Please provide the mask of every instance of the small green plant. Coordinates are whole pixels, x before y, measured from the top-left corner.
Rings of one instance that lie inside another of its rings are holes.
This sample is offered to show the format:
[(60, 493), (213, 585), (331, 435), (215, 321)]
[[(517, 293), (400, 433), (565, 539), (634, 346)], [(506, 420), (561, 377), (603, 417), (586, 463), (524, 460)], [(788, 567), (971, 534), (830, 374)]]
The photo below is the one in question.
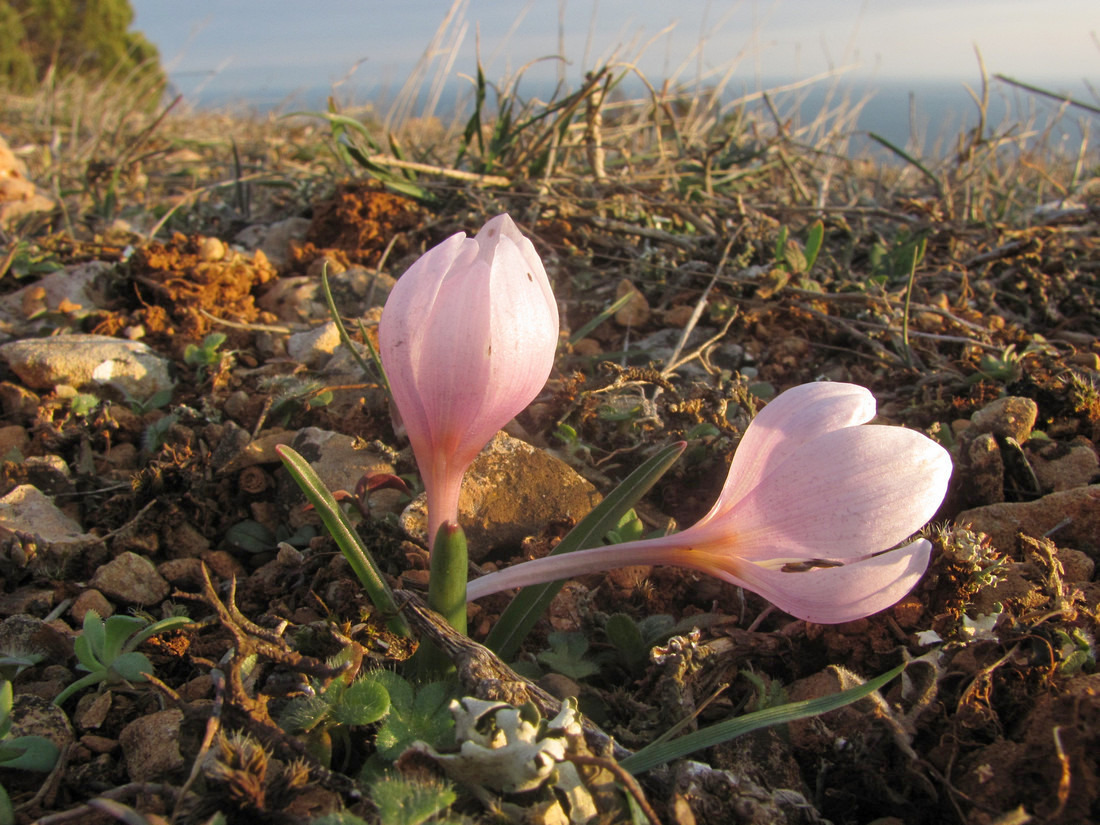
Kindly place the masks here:
[[(52, 741), (44, 737), (34, 735), (14, 737), (9, 736), (12, 725), (11, 715), (14, 702), (12, 683), (4, 679), (0, 684), (0, 768), (47, 772), (53, 769), (59, 755), (59, 749)], [(4, 788), (0, 785), (0, 825), (12, 825), (15, 821), (14, 811), (9, 797)]]
[(181, 415), (177, 410), (161, 417), (146, 428), (142, 435), (141, 443), (142, 449), (149, 453), (156, 453), (164, 444), (170, 428), (181, 419)]
[[(379, 820), (387, 825), (421, 825), (429, 822), (433, 825), (463, 825), (471, 821), (461, 815), (443, 814), (458, 798), (452, 786), (447, 781), (409, 778), (397, 775), (386, 774), (371, 784), (371, 798), (379, 812)], [(313, 825), (367, 825), (367, 821), (347, 811), (327, 815), (312, 821)]]
[(53, 701), (59, 707), (71, 696), (87, 687), (102, 683), (110, 684), (147, 681), (146, 674), (152, 672), (153, 666), (147, 657), (135, 649), (143, 642), (154, 635), (176, 629), (192, 622), (186, 617), (170, 617), (151, 624), (139, 617), (116, 615), (103, 620), (95, 611), (88, 611), (83, 622), (83, 631), (73, 644), (79, 662), (78, 669), (88, 671), (87, 675), (68, 686)]
[(538, 662), (556, 672), (578, 681), (599, 672), (599, 665), (589, 655), (589, 643), (585, 634), (578, 632), (555, 632), (548, 635), (549, 649), (537, 655)]
[(78, 393), (71, 398), (70, 403), (70, 410), (73, 415), (85, 417), (91, 414), (101, 403), (99, 398), (93, 394), (85, 393)]
[(911, 272), (920, 265), (924, 258), (927, 246), (927, 239), (924, 235), (914, 234), (903, 228), (897, 234), (890, 244), (880, 241), (873, 245), (870, 254), (870, 282), (875, 285), (881, 285), (895, 281), (908, 280)]
[(389, 711), (382, 720), (375, 742), (377, 754), (383, 761), (392, 762), (415, 741), (420, 740), (442, 748), (453, 740), (454, 719), (448, 709), (453, 693), (449, 682), (435, 681), (415, 685), (392, 671), (380, 670), (372, 673), (371, 678), (388, 692), (390, 703)]
[(388, 692), (376, 677), (377, 672), (349, 681), (338, 677), (325, 685), (311, 683), (312, 695), (296, 697), (288, 704), (280, 718), (280, 724), (287, 732), (304, 735), (308, 749), (326, 767), (332, 767), (334, 749), (338, 744), (346, 760), (351, 750), (350, 728), (375, 723), (390, 711), (390, 698)]
[(140, 416), (153, 410), (161, 408), (169, 404), (172, 398), (172, 390), (167, 388), (159, 390), (144, 400), (136, 398), (128, 394), (125, 394), (125, 403), (133, 413)]
[(273, 551), (283, 542), (297, 548), (305, 548), (316, 534), (316, 529), (311, 525), (303, 525), (292, 532), (288, 526), (283, 524), (278, 525), (274, 532), (264, 525), (254, 520), (249, 519), (234, 524), (227, 529), (224, 536), (224, 543), (234, 550), (248, 554), (255, 554)]
[(1058, 669), (1066, 676), (1071, 676), (1086, 668), (1090, 670), (1096, 667), (1096, 655), (1093, 641), (1082, 628), (1069, 628), (1068, 631), (1059, 628), (1054, 631), (1056, 640), (1060, 644)]
[(769, 298), (779, 291), (794, 278), (802, 288), (821, 289), (818, 285), (807, 277), (816, 262), (822, 246), (824, 235), (823, 221), (817, 220), (807, 231), (805, 247), (789, 237), (789, 231), (785, 225), (780, 228), (774, 253), (775, 263), (769, 272), (765, 281), (757, 290), (757, 296), (764, 299)]
[(621, 664), (631, 671), (635, 671), (646, 665), (651, 648), (672, 633), (675, 622), (671, 616), (660, 614), (645, 617), (638, 621), (624, 613), (616, 613), (609, 617), (604, 629), (609, 641), (614, 647)]
[(218, 369), (221, 365), (224, 358), (231, 357), (231, 353), (219, 352), (219, 349), (228, 337), (223, 332), (212, 332), (205, 336), (201, 345), (188, 344), (184, 352), (184, 362), (195, 367), (197, 380), (203, 380), (209, 371)]

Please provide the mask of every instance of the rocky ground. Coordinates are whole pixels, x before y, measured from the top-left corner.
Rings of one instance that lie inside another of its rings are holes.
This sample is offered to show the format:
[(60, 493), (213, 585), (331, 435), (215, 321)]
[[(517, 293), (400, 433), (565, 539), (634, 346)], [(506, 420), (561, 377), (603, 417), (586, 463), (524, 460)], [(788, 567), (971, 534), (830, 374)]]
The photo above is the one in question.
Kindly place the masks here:
[[(421, 505), (395, 489), (365, 492), (361, 479), (395, 472), (417, 490), (416, 469), (377, 380), (341, 343), (318, 286), (323, 269), (361, 354), (394, 280), (425, 247), (507, 208), (542, 252), (563, 310), (560, 358), (545, 391), (472, 468), (462, 506), (475, 573), (546, 553), (585, 512), (659, 446), (686, 439), (689, 450), (637, 508), (646, 529), (692, 522), (711, 506), (750, 415), (778, 391), (809, 380), (848, 380), (873, 389), (881, 422), (921, 429), (950, 448), (956, 467), (947, 499), (928, 531), (936, 546), (931, 569), (914, 592), (887, 612), (836, 627), (798, 622), (734, 587), (683, 570), (633, 568), (569, 584), (526, 644), (518, 668), (547, 694), (518, 682), (507, 696), (533, 699), (547, 717), (555, 697), (577, 696), (584, 715), (625, 749), (638, 749), (683, 719), (690, 729), (781, 702), (826, 695), (909, 661), (905, 675), (871, 700), (802, 722), (755, 732), (638, 778), (652, 809), (635, 808), (634, 821), (781, 823), (1100, 823), (1100, 677), (1096, 670), (1100, 543), (1100, 328), (1097, 202), (1084, 188), (1000, 219), (973, 220), (957, 202), (912, 194), (816, 211), (748, 195), (677, 201), (661, 186), (558, 184), (555, 192), (522, 181), (501, 192), (441, 178), (434, 203), (417, 202), (369, 181), (300, 173), (284, 136), (253, 148), (245, 163), (281, 172), (281, 190), (241, 183), (224, 199), (193, 194), (224, 170), (224, 147), (202, 150), (165, 140), (153, 159), (125, 167), (150, 202), (121, 221), (70, 222), (73, 211), (34, 183), (34, 132), (9, 136), (31, 161), (31, 171), (8, 153), (4, 246), (0, 246), (0, 535), (0, 668), (14, 686), (13, 735), (45, 734), (61, 751), (52, 771), (0, 770), (19, 822), (199, 821), (300, 822), (344, 809), (373, 822), (385, 808), (369, 772), (387, 752), (378, 722), (345, 725), (323, 765), (311, 737), (285, 721), (294, 699), (343, 677), (324, 662), (349, 649), (354, 671), (400, 667), (413, 645), (387, 631), (273, 450), (288, 443), (310, 460), (330, 490), (343, 490), (360, 534), (398, 590), (423, 593), (428, 570)], [(74, 655), (90, 614), (192, 619), (135, 647), (153, 667), (150, 680), (109, 678), (52, 702), (85, 672)], [(544, 789), (504, 798), (504, 815), (544, 822), (584, 821), (579, 808)], [(601, 821), (631, 821), (612, 775), (585, 777)], [(446, 817), (491, 821), (485, 791), (465, 783)], [(471, 607), (471, 637), (483, 639), (508, 601), (501, 595)], [(501, 699), (500, 684), (474, 669), (461, 692)], [(623, 615), (638, 632), (633, 649), (622, 640)], [(816, 218), (824, 223), (820, 254), (811, 253)], [(408, 756), (401, 763), (411, 776), (431, 769)]]

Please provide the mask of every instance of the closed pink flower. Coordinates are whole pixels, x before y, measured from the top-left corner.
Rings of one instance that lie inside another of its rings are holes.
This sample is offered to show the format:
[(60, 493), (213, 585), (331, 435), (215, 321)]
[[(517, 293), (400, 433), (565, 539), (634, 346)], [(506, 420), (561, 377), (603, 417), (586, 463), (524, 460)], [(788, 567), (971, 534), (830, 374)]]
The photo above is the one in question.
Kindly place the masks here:
[(927, 568), (932, 545), (924, 539), (881, 553), (908, 538), (933, 516), (944, 497), (953, 466), (947, 451), (919, 432), (898, 427), (864, 424), (875, 416), (875, 401), (869, 390), (847, 383), (817, 383), (798, 386), (778, 396), (757, 415), (744, 434), (717, 503), (697, 524), (677, 534), (525, 562), (470, 582), (467, 595), (471, 600), (503, 589), (562, 579), (623, 566), (667, 564), (696, 569), (754, 591), (788, 613), (812, 622), (837, 623), (867, 616), (894, 604), (914, 586)]
[(466, 468), (493, 435), (533, 400), (543, 387), (552, 368), (558, 335), (558, 313), (547, 275), (535, 248), (506, 214), (491, 219), (473, 239), (459, 232), (428, 251), (401, 276), (388, 298), (379, 326), (380, 353), (395, 403), (420, 468), (428, 500), (430, 543), (443, 521), (457, 521), (459, 488)]

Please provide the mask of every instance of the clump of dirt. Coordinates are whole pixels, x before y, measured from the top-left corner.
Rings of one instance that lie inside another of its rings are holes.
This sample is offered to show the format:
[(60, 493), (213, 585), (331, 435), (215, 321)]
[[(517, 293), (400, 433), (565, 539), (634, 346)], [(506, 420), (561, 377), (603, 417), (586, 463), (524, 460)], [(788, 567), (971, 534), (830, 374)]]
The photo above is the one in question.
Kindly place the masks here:
[(399, 257), (411, 248), (408, 234), (423, 227), (425, 214), (413, 201), (385, 190), (380, 185), (367, 181), (344, 181), (333, 195), (317, 204), (303, 244), (292, 244), (292, 261), (296, 268), (304, 269), (317, 258), (327, 255), (344, 265), (376, 266), (386, 253)]
[(274, 321), (255, 305), (255, 289), (277, 277), (275, 269), (261, 251), (249, 256), (233, 250), (217, 238), (177, 234), (166, 243), (154, 242), (135, 249), (128, 262), (126, 286), (132, 291), (123, 291), (122, 300), (130, 310), (127, 315), (116, 315), (97, 330), (106, 334), (118, 334), (126, 327), (140, 326), (147, 342), (180, 358), (187, 345), (202, 339), (220, 319), (241, 323)]

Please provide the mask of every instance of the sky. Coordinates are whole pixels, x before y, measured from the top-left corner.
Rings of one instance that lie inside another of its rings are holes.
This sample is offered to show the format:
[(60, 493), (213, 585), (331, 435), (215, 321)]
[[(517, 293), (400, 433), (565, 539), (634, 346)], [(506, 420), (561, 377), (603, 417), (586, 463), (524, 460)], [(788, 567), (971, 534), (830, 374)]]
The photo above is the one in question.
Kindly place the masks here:
[[(574, 84), (584, 71), (612, 58), (635, 63), (655, 86), (668, 77), (686, 83), (719, 79), (731, 66), (742, 86), (778, 78), (802, 80), (822, 72), (843, 70), (846, 77), (860, 80), (981, 82), (975, 48), (980, 50), (989, 74), (1000, 73), (1093, 100), (1086, 79), (1100, 88), (1100, 3), (1095, 0), (720, 0), (462, 0), (427, 76), (456, 80), (474, 73), (479, 52), (489, 80), (500, 79), (534, 59), (563, 54), (567, 62), (551, 59), (538, 62), (525, 76), (554, 79), (560, 70)], [(155, 43), (174, 83), (198, 106), (213, 96), (237, 95), (243, 102), (258, 95), (334, 85), (346, 101), (365, 102), (380, 94), (392, 96), (412, 73), (452, 6), (447, 0), (316, 0), (308, 5), (297, 0), (132, 0), (135, 28)]]

